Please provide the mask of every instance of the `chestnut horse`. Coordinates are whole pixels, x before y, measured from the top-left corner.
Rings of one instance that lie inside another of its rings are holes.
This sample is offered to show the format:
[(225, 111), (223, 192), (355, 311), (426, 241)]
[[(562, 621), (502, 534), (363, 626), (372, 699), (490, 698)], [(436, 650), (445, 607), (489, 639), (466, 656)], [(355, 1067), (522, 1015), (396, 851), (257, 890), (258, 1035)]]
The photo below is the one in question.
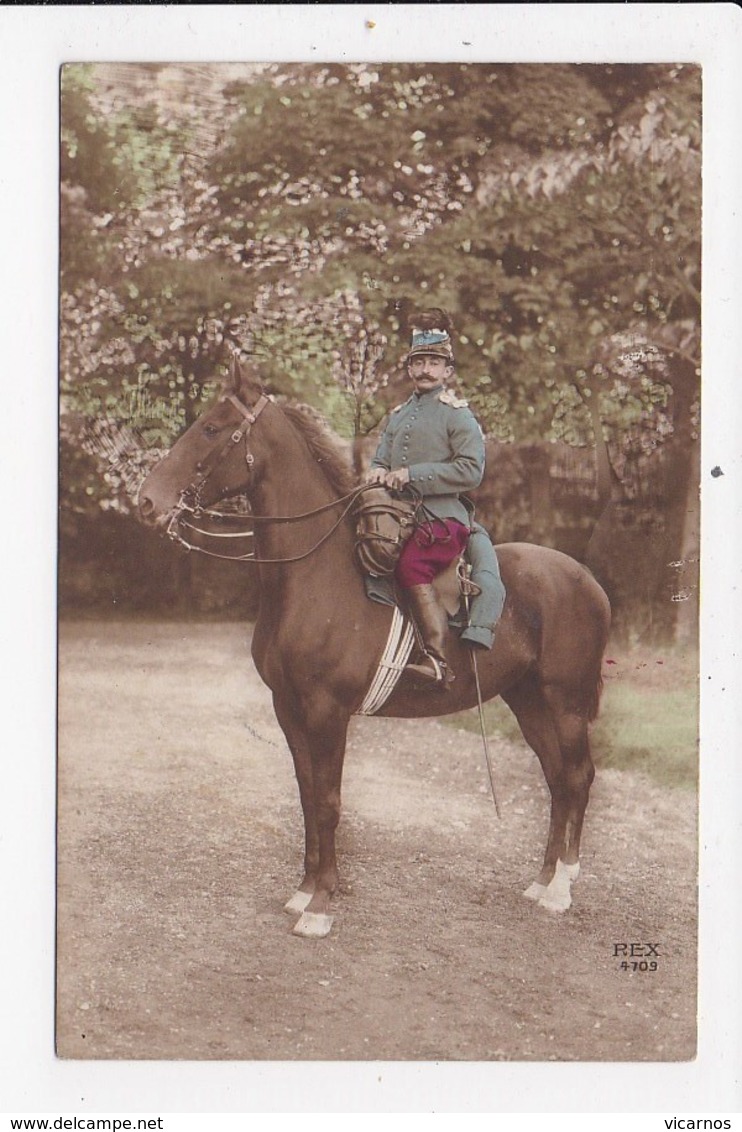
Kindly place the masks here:
[[(183, 523), (218, 501), (245, 492), (250, 502), (260, 583), (260, 606), (251, 646), (257, 671), (272, 693), (275, 712), (293, 757), (305, 824), (304, 877), (285, 909), (298, 915), (295, 934), (322, 937), (331, 930), (331, 899), (338, 885), (335, 838), (341, 807), (341, 781), (349, 720), (358, 710), (373, 679), (389, 632), (393, 610), (369, 600), (353, 554), (354, 526), (346, 504), (354, 489), (349, 468), (309, 413), (280, 406), (264, 396), (256, 380), (234, 362), (222, 395), (181, 437), (140, 486), (139, 505), (142, 520), (178, 538)], [(560, 552), (530, 544), (507, 544), (496, 547), (507, 595), (492, 651), (477, 654), (482, 698), (501, 696), (514, 713), (525, 738), (539, 758), (551, 795), (551, 816), (543, 868), (525, 894), (551, 910), (564, 911), (571, 903), (570, 883), (578, 876), (580, 838), (593, 772), (587, 728), (597, 713), (601, 687), (601, 666), (611, 618), (607, 598), (588, 570)], [(416, 690), (401, 680), (378, 714), (389, 717), (429, 717), (460, 711), (478, 703), (471, 654), (454, 631), (447, 648), (455, 679), (446, 692)]]

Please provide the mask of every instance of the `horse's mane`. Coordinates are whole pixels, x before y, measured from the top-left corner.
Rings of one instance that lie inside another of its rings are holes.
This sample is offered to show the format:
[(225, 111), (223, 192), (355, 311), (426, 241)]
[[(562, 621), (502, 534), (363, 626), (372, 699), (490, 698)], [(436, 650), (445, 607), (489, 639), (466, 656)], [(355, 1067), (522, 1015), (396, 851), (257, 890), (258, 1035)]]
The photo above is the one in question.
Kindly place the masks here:
[(280, 408), (289, 421), (299, 433), (305, 442), (314, 460), (320, 465), (332, 487), (339, 497), (352, 491), (357, 482), (347, 455), (343, 450), (340, 438), (334, 434), (321, 414), (307, 405), (298, 403), (289, 404), (281, 403)]

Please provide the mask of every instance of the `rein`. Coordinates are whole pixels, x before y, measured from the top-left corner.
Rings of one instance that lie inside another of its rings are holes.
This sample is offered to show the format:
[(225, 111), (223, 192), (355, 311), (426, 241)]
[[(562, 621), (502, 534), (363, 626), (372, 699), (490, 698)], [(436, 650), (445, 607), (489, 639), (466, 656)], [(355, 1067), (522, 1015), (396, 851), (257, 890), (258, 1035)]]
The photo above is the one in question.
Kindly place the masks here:
[(229, 532), (217, 532), (207, 531), (183, 520), (180, 516), (185, 512), (197, 516), (201, 514), (222, 518), (238, 518), (225, 513), (212, 510), (203, 511), (188, 506), (182, 498), (170, 522), (166, 534), (172, 539), (188, 550), (194, 550), (208, 556), (230, 561), (247, 561), (259, 564), (284, 564), (297, 562), (308, 558), (332, 536), (352, 509), (357, 498), (372, 485), (362, 485), (351, 492), (316, 509), (296, 515), (286, 516), (250, 516), (251, 522), (278, 523), (288, 523), (307, 519), (327, 511), (345, 502), (346, 504), (341, 513), (330, 529), (308, 550), (295, 556), (272, 558), (260, 558), (253, 552), (237, 555), (224, 555), (189, 542), (174, 528), (178, 523), (193, 531), (211, 538), (252, 538), (255, 534), (251, 531)]
[(223, 519), (237, 519), (243, 517), (211, 509), (202, 509), (199, 505), (199, 497), (204, 485), (233, 447), (245, 438), (245, 462), (250, 469), (255, 459), (248, 447), (248, 438), (252, 427), (270, 399), (262, 395), (251, 412), (235, 395), (228, 394), (224, 398), (236, 408), (244, 419), (209, 462), (208, 466), (199, 468), (199, 478), (182, 491), (166, 532), (167, 536), (188, 550), (194, 550), (207, 556), (229, 561), (247, 561), (259, 564), (283, 564), (301, 561), (311, 556), (332, 536), (352, 509), (357, 498), (374, 485), (362, 485), (337, 499), (307, 512), (285, 516), (249, 516), (251, 523), (290, 523), (304, 520), (329, 511), (342, 504), (346, 504), (331, 528), (306, 552), (292, 556), (275, 558), (260, 558), (253, 552), (237, 555), (225, 555), (191, 543), (177, 528), (181, 526), (210, 538), (219, 539), (254, 538), (254, 531), (217, 532), (205, 530), (182, 518), (185, 513), (197, 518), (202, 515)]

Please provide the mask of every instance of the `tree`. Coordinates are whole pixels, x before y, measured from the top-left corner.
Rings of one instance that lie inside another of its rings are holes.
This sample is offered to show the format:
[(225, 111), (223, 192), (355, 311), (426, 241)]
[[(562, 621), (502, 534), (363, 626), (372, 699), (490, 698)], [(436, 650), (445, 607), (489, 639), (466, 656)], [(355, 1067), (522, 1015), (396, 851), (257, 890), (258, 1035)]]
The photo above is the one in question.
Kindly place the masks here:
[(602, 444), (602, 483), (621, 499), (621, 470), (636, 445), (673, 453), (679, 527), (694, 474), (687, 457), (697, 418), (700, 269), (700, 75), (689, 66), (488, 65), (440, 64), (277, 65), (246, 68), (68, 68), (63, 95), (62, 375), (65, 404), (85, 415), (105, 413), (133, 425), (132, 404), (160, 444), (197, 413), (230, 349), (257, 353), (270, 390), (312, 402), (347, 436), (375, 426), (396, 390), (407, 315), (414, 304), (444, 306), (458, 325), (459, 382), (490, 433), (504, 441)]

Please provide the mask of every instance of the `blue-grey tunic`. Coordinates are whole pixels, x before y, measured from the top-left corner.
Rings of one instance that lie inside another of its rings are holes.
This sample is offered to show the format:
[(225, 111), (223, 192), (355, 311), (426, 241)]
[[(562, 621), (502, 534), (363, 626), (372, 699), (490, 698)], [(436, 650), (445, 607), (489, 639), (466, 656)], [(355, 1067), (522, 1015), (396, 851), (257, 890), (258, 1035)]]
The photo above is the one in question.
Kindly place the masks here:
[(371, 466), (388, 470), (409, 469), (411, 486), (422, 495), (426, 509), (438, 519), (452, 518), (470, 527), (470, 516), (459, 497), (460, 493), (479, 487), (484, 474), (485, 454), (483, 434), (478, 422), (465, 402), (439, 387), (433, 390), (414, 394), (393, 411), (384, 430)]
[(409, 469), (411, 485), (422, 495), (427, 511), (441, 519), (453, 518), (466, 525), (471, 531), (467, 556), (472, 566), (472, 579), (483, 591), (471, 601), (470, 620), (461, 637), (486, 648), (492, 648), (495, 625), (502, 612), (505, 595), (495, 552), (488, 534), (479, 524), (473, 523), (471, 515), (458, 496), (479, 486), (483, 478), (485, 465), (484, 439), (480, 425), (466, 403), (440, 387), (413, 395), (392, 412), (370, 466), (387, 470)]

